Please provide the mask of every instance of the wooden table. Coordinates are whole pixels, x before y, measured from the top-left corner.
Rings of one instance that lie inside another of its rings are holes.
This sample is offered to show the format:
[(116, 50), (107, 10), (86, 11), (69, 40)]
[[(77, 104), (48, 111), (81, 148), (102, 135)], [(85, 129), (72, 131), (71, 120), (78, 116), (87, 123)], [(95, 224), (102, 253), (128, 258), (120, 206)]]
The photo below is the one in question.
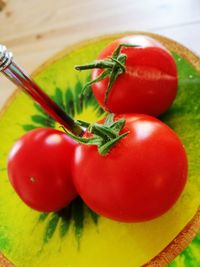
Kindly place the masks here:
[[(0, 2), (7, 2), (4, 6), (0, 4), (0, 42), (8, 46), (10, 50), (14, 53), (16, 61), (29, 72), (32, 72), (36, 67), (63, 48), (84, 39), (107, 34), (128, 31), (147, 31), (161, 34), (176, 40), (191, 49), (198, 54), (200, 54), (200, 0), (150, 0), (84, 0), (26, 0), (0, 0)], [(15, 87), (3, 77), (0, 78), (0, 109)]]

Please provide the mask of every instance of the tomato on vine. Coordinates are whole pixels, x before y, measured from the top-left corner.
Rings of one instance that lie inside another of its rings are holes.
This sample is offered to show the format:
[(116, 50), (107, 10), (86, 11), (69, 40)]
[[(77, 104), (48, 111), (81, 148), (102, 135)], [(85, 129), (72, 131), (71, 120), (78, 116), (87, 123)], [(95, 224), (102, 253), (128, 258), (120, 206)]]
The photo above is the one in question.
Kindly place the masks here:
[(46, 128), (38, 128), (27, 133), (15, 143), (10, 152), (8, 160), (8, 174), (10, 181), (16, 192), (19, 196), (27, 205), (36, 210), (44, 212), (56, 211), (68, 205), (77, 195), (77, 193), (73, 183), (71, 168), (76, 142), (70, 138), (64, 133), (54, 129)]
[(101, 121), (89, 126), (87, 131), (84, 137), (77, 137), (68, 132), (67, 134), (82, 144), (78, 145), (75, 151), (75, 156), (73, 172), (74, 181), (77, 191), (89, 207), (96, 212), (104, 216), (118, 221), (127, 222), (137, 222), (149, 220), (158, 217), (164, 213), (174, 205), (181, 193), (186, 182), (187, 174), (187, 159), (185, 150), (181, 142), (175, 133), (166, 125), (157, 119), (147, 115), (138, 114), (134, 115), (127, 114), (114, 117), (111, 113), (105, 121)]
[(163, 113), (172, 105), (177, 93), (177, 80), (178, 82), (176, 64), (170, 52), (160, 43), (156, 40), (147, 36), (137, 35), (129, 35), (116, 40), (104, 48), (94, 63), (74, 67), (78, 70), (92, 69), (92, 81), (85, 85), (85, 89), (91, 85), (94, 95), (101, 106), (106, 110), (117, 114), (130, 113), (142, 113), (157, 116)]

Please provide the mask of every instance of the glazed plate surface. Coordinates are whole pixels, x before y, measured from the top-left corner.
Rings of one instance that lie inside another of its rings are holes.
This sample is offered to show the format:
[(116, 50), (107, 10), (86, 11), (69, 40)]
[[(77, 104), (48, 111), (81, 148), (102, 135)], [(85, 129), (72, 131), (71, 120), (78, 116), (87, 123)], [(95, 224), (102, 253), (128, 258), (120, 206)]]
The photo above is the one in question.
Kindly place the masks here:
[[(0, 233), (0, 250), (2, 254), (0, 258), (0, 266), (10, 266), (7, 259), (18, 267), (123, 267), (136, 267), (144, 265), (151, 266), (165, 266), (170, 262), (170, 266), (186, 267), (190, 266), (195, 267), (200, 265), (200, 236), (196, 235), (200, 227), (200, 217), (198, 209), (200, 202), (200, 102), (200, 59), (187, 49), (175, 42), (161, 36), (148, 34), (163, 43), (172, 53), (178, 66), (179, 82), (179, 89), (177, 98), (170, 110), (160, 118), (178, 133), (186, 148), (189, 161), (189, 176), (187, 184), (183, 193), (175, 205), (164, 215), (154, 220), (143, 223), (124, 224), (113, 221), (97, 215), (87, 208), (79, 197), (70, 206), (58, 213), (45, 214), (34, 211), (24, 205), (15, 193), (8, 181), (7, 172), (7, 158), (9, 151), (16, 140), (29, 130), (39, 127), (60, 127), (52, 119), (25, 94), (17, 90), (0, 113)], [(68, 48), (39, 68), (33, 76), (37, 83), (67, 112), (79, 119), (94, 122), (104, 115), (92, 95), (81, 98), (80, 93), (83, 86), (90, 77), (90, 72), (78, 72), (74, 70), (74, 65), (81, 64), (94, 60), (104, 46), (124, 34), (104, 37), (88, 41)], [(197, 237), (190, 243), (195, 236)]]

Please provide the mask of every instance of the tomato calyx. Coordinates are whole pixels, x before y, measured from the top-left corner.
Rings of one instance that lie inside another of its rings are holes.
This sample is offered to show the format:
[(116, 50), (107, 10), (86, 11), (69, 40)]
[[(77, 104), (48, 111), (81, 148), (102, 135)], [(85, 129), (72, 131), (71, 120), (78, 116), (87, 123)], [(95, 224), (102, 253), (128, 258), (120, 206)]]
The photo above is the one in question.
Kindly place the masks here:
[(67, 130), (62, 126), (61, 126), (67, 135), (79, 143), (87, 145), (97, 145), (99, 154), (104, 155), (104, 157), (117, 142), (128, 134), (128, 132), (121, 134), (120, 133), (123, 128), (125, 124), (125, 119), (123, 118), (117, 119), (119, 120), (114, 121), (114, 114), (108, 114), (108, 115), (105, 120), (104, 124), (97, 123), (91, 124), (88, 123), (83, 121), (78, 121), (79, 125), (83, 127), (87, 128), (88, 133), (92, 134), (92, 137), (84, 137), (76, 136)]
[(96, 69), (96, 68), (101, 69), (105, 69), (97, 78), (88, 82), (84, 87), (82, 92), (84, 93), (90, 86), (91, 85), (100, 81), (107, 77), (109, 77), (109, 81), (105, 95), (104, 100), (104, 104), (106, 104), (108, 99), (108, 96), (114, 83), (119, 75), (124, 74), (126, 69), (125, 65), (127, 57), (127, 55), (122, 53), (121, 52), (121, 48), (124, 47), (139, 47), (138, 45), (134, 45), (125, 43), (122, 43), (115, 49), (111, 56), (103, 60), (98, 60), (88, 64), (80, 65), (75, 66), (75, 69), (81, 71), (81, 70)]

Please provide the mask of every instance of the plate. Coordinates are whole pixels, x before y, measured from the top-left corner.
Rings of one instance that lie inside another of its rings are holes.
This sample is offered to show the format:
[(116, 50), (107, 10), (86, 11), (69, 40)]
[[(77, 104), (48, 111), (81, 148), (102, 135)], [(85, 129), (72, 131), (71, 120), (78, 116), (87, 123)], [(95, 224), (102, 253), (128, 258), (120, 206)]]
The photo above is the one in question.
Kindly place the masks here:
[[(179, 89), (177, 98), (172, 107), (160, 118), (178, 133), (186, 148), (189, 161), (189, 178), (183, 193), (173, 208), (159, 218), (143, 223), (119, 223), (99, 216), (86, 207), (80, 198), (75, 199), (70, 206), (58, 213), (51, 213), (47, 214), (34, 211), (24, 205), (15, 193), (8, 181), (6, 164), (8, 152), (17, 139), (26, 132), (37, 127), (56, 127), (60, 126), (54, 121), (38, 106), (27, 96), (18, 89), (10, 99), (0, 114), (0, 213), (0, 248), (2, 265), (8, 266), (29, 267), (103, 267), (165, 266), (171, 262), (171, 266), (200, 266), (200, 235), (196, 237), (190, 245), (186, 248), (198, 232), (200, 227), (199, 194), (200, 190), (199, 175), (200, 141), (200, 59), (180, 44), (161, 36), (145, 33), (157, 39), (171, 51), (177, 63), (179, 76)], [(35, 72), (33, 76), (37, 83), (67, 112), (79, 119), (93, 122), (103, 116), (103, 112), (99, 107), (92, 95), (82, 98), (80, 96), (81, 89), (90, 76), (90, 72), (83, 72), (79, 73), (74, 70), (74, 65), (81, 64), (94, 60), (104, 46), (125, 34), (119, 34), (91, 40), (66, 49), (43, 65)], [(179, 253), (180, 255), (174, 260)]]

